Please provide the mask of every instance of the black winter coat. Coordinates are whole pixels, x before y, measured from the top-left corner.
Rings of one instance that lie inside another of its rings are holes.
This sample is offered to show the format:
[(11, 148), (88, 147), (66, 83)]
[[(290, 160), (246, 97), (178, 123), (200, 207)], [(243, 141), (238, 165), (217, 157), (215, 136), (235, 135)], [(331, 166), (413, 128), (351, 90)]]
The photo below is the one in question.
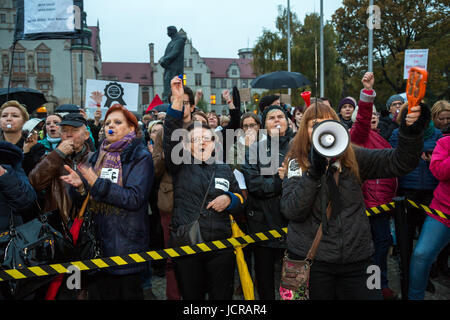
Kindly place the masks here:
[[(169, 109), (164, 124), (164, 138), (163, 142), (166, 166), (173, 179), (174, 189), (174, 206), (171, 224), (171, 228), (176, 229), (178, 226), (188, 224), (198, 219), (203, 240), (210, 241), (229, 238), (232, 234), (229, 213), (235, 217), (239, 216), (243, 211), (245, 207), (245, 203), (238, 184), (231, 169), (227, 164), (219, 163), (208, 164), (204, 163), (199, 164), (195, 163), (193, 157), (187, 153), (188, 163), (176, 164), (172, 157), (172, 150), (179, 145), (180, 141), (171, 141), (173, 131), (182, 127), (181, 113), (177, 113), (175, 110)], [(233, 199), (229, 208), (222, 212), (218, 212), (212, 209), (205, 209), (208, 203), (223, 194), (228, 194)], [(210, 189), (207, 195), (204, 207), (201, 209), (204, 198), (213, 174), (214, 174)]]
[[(361, 186), (363, 180), (396, 177), (401, 176), (413, 170), (418, 164), (423, 144), (423, 135), (408, 136), (400, 131), (400, 143), (396, 149), (369, 149), (354, 147), (355, 153), (359, 168), (361, 183), (345, 166), (340, 174), (338, 187), (342, 206), (342, 210), (337, 216), (332, 215), (328, 222), (328, 233), (323, 235), (316, 254), (316, 260), (330, 263), (345, 264), (364, 260), (372, 256), (374, 251), (369, 220), (365, 212), (365, 206)], [(321, 203), (325, 204), (329, 202), (328, 192), (326, 188), (319, 189), (320, 182), (304, 174), (300, 174), (289, 178), (285, 178), (283, 185), (283, 193), (281, 203), (281, 209), (284, 215), (289, 221), (287, 242), (289, 251), (302, 258), (306, 257), (308, 251), (312, 243), (322, 218)], [(327, 206), (323, 205), (324, 211)]]
[[(279, 162), (273, 161), (267, 161), (275, 150), (272, 144), (272, 140), (270, 136), (251, 145), (246, 153), (245, 163), (241, 166), (248, 192), (248, 202), (246, 218), (249, 232), (253, 233), (283, 228), (287, 226), (287, 221), (282, 214), (280, 208), (280, 201), (282, 193), (282, 181), (278, 174), (278, 168), (281, 167), (289, 148), (293, 133), (290, 129), (286, 132), (286, 135), (279, 138), (278, 154), (273, 157)], [(285, 237), (272, 241), (266, 241), (261, 243), (262, 246), (277, 247), (285, 247)], [(267, 170), (272, 172), (263, 172), (263, 170)]]

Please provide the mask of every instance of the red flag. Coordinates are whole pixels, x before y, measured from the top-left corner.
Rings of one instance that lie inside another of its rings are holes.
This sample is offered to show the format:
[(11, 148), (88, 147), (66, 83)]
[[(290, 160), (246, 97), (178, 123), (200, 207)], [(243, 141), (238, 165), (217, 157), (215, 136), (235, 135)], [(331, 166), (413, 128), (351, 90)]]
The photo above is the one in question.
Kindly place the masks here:
[(146, 111), (146, 113), (150, 112), (153, 108), (159, 105), (163, 104), (163, 102), (158, 95), (157, 93), (154, 98), (150, 104), (149, 105)]

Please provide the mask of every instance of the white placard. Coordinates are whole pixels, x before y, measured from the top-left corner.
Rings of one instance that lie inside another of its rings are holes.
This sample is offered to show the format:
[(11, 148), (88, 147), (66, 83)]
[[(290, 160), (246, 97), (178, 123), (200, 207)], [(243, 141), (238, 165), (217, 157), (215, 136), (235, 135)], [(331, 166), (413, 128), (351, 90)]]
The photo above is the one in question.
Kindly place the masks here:
[(75, 31), (74, 20), (73, 0), (24, 0), (24, 34), (43, 33), (73, 32)]
[[(103, 95), (101, 106), (102, 112), (102, 120), (109, 107), (116, 103), (120, 103), (125, 102), (125, 107), (131, 111), (138, 111), (139, 84), (135, 83), (128, 83), (122, 82), (87, 79), (86, 82), (86, 87), (85, 108), (89, 118), (93, 118), (94, 113), (97, 108), (96, 103), (90, 98), (93, 91), (100, 91)], [(114, 92), (110, 92), (112, 97), (117, 97), (117, 99), (110, 99), (109, 102), (104, 90), (113, 87), (115, 88)], [(119, 92), (116, 92), (116, 87), (119, 87)], [(111, 105), (106, 106), (107, 102)]]
[(404, 71), (404, 79), (408, 79), (409, 74), (409, 70), (413, 67), (418, 67), (427, 70), (428, 53), (428, 49), (408, 49), (410, 50), (405, 50)]

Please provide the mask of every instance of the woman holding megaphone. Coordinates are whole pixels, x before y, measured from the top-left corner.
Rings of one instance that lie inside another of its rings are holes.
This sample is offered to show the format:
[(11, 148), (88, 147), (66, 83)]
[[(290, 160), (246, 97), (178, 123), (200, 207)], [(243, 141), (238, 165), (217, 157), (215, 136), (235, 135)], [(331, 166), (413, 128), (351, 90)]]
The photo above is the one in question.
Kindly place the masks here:
[[(320, 227), (323, 233), (319, 238), (319, 242), (310, 271), (309, 288), (309, 298), (314, 299), (382, 299), (379, 281), (373, 281), (374, 269), (368, 267), (375, 264), (371, 259), (374, 252), (369, 220), (366, 214), (361, 185), (367, 179), (396, 177), (406, 174), (415, 168), (419, 160), (423, 143), (423, 132), (430, 119), (430, 111), (420, 106), (413, 107), (410, 113), (404, 115), (400, 128), (399, 143), (396, 149), (373, 150), (353, 146), (348, 143), (348, 132), (340, 129), (334, 122), (339, 122), (338, 116), (332, 108), (319, 101), (312, 103), (305, 113), (286, 159), (287, 171), (283, 186), (281, 205), (281, 211), (289, 221), (286, 254), (289, 259), (300, 260), (310, 257), (308, 253)], [(317, 141), (312, 142), (313, 131), (322, 133)]]

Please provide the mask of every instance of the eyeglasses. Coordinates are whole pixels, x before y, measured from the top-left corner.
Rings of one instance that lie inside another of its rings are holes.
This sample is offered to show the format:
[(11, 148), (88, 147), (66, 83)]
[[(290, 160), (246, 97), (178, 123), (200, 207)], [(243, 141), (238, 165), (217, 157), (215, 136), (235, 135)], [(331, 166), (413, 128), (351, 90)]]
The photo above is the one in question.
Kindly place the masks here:
[(203, 136), (201, 137), (192, 137), (191, 140), (192, 143), (207, 142), (209, 142), (214, 141), (215, 137), (213, 136)]
[(393, 103), (391, 106), (397, 107), (401, 107), (402, 103), (400, 102), (396, 102), (398, 103)]
[(247, 124), (243, 125), (243, 129), (245, 130), (250, 128), (251, 129), (255, 128), (257, 125), (256, 123), (251, 123), (253, 124)]

